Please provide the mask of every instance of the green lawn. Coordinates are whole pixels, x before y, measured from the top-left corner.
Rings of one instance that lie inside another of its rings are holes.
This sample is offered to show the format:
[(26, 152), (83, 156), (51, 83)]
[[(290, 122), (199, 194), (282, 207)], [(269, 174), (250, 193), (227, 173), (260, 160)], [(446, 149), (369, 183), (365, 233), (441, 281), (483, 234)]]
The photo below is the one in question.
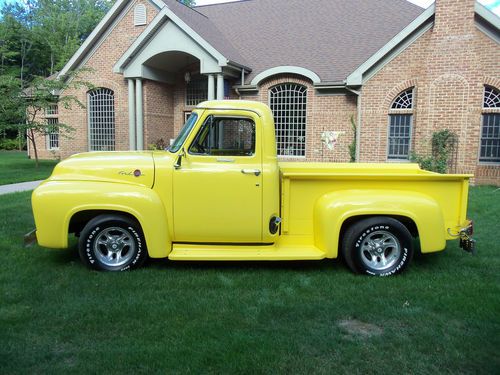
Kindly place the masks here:
[(92, 272), (82, 266), (74, 248), (66, 251), (47, 250), (39, 247), (22, 248), (21, 235), (33, 227), (28, 192), (0, 197), (0, 374), (61, 373), (234, 373), (363, 374), (368, 373), (457, 374), (494, 374), (500, 370), (500, 246), (497, 238), (500, 191), (490, 187), (478, 187), (471, 190), (470, 218), (475, 219), (479, 254), (474, 257), (460, 250), (455, 242), (449, 244), (446, 252), (418, 257), (402, 276), (384, 279), (357, 276), (350, 273), (342, 263), (338, 261), (275, 263), (177, 263), (166, 261), (155, 261), (135, 272), (115, 273)]
[(14, 183), (44, 179), (48, 177), (59, 160), (40, 160), (40, 164), (38, 168), (35, 167), (35, 161), (27, 157), (26, 152), (22, 151), (0, 151), (0, 185)]

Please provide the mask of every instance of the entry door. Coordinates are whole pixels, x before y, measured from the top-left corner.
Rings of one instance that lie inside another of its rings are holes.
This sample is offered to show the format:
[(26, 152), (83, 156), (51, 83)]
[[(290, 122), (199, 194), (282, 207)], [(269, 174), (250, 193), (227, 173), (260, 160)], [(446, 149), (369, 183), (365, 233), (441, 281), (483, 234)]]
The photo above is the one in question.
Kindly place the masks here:
[(186, 155), (182, 160), (182, 166), (173, 172), (174, 231), (175, 241), (183, 242), (240, 243), (253, 243), (262, 241), (262, 154), (255, 146), (260, 144), (257, 136), (256, 119), (251, 117), (221, 116), (208, 116), (189, 146), (184, 148)]

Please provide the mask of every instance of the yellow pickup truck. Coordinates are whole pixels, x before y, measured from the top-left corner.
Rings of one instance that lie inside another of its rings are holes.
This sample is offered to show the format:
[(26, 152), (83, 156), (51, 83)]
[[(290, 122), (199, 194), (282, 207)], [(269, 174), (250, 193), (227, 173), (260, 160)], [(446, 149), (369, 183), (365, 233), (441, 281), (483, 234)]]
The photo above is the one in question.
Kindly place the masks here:
[(469, 175), (443, 175), (421, 170), (417, 165), (404, 163), (365, 164), (277, 162), (274, 121), (270, 109), (264, 104), (247, 101), (211, 101), (200, 103), (168, 150), (151, 152), (100, 152), (77, 154), (59, 163), (50, 177), (33, 192), (32, 201), (38, 244), (51, 248), (67, 248), (69, 232), (79, 237), (79, 253), (84, 263), (93, 269), (113, 271), (139, 267), (147, 257), (177, 260), (317, 260), (341, 256), (354, 272), (382, 276), (392, 275), (404, 271), (412, 258), (417, 237), (421, 253), (437, 252), (446, 248), (446, 240), (459, 239), (463, 248), (473, 251), (472, 222), (466, 219)]

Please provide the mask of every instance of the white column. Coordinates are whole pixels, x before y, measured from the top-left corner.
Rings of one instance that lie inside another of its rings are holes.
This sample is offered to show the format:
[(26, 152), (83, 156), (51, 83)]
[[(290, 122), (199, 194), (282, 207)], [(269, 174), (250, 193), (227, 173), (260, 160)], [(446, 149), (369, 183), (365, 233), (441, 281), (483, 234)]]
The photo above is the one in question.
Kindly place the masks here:
[(214, 76), (211, 74), (209, 74), (208, 77), (208, 97), (207, 95), (208, 100), (214, 100), (215, 83)]
[(224, 98), (224, 81), (223, 74), (218, 74), (217, 77), (217, 100), (223, 100)]
[(128, 100), (129, 122), (129, 150), (136, 150), (136, 128), (135, 93), (135, 87), (133, 79), (128, 79)]
[(137, 150), (144, 150), (144, 140), (143, 135), (144, 137), (143, 108), (143, 87), (141, 79), (136, 79), (135, 83), (136, 87), (136, 140)]

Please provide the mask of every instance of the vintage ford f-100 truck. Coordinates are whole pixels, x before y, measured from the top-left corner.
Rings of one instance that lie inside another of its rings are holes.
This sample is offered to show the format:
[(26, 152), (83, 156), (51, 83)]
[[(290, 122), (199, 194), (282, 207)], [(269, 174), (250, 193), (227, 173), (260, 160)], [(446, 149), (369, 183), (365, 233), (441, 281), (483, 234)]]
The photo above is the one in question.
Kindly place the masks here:
[(420, 252), (427, 253), (444, 250), (447, 240), (459, 238), (465, 250), (473, 250), (472, 225), (466, 218), (469, 175), (442, 175), (421, 170), (417, 165), (407, 163), (365, 164), (278, 162), (273, 115), (265, 104), (246, 101), (211, 101), (200, 104), (193, 112), (178, 136), (168, 150), (156, 152), (100, 152), (77, 154), (59, 163), (50, 177), (33, 192), (32, 201), (38, 244), (51, 248), (67, 248), (69, 232), (79, 236), (79, 251), (83, 262), (94, 269), (115, 271), (139, 267), (147, 257), (177, 260), (316, 260), (343, 256), (348, 266), (355, 272), (384, 276), (399, 273), (407, 267), (414, 253), (414, 238), (418, 238)]

